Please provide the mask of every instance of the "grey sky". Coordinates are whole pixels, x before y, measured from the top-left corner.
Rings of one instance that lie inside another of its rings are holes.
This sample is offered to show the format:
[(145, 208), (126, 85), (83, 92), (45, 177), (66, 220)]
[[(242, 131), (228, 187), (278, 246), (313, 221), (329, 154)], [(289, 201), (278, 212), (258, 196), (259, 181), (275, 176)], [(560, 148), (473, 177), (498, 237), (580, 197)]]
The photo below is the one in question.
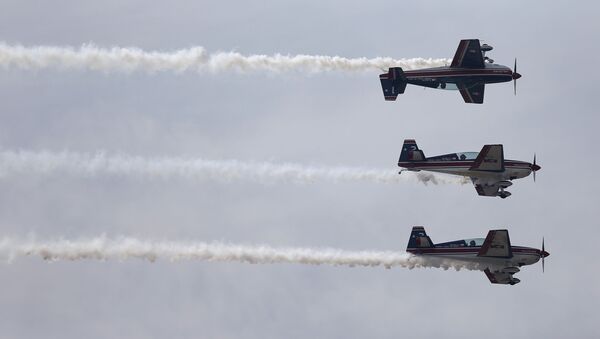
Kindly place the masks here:
[(542, 168), (534, 185), (532, 178), (516, 181), (509, 200), (479, 198), (472, 186), (358, 183), (278, 184), (203, 182), (106, 177), (87, 178), (65, 175), (40, 176), (24, 174), (0, 180), (0, 235), (76, 238), (101, 234), (172, 240), (223, 240), (239, 243), (355, 249), (404, 250), (412, 225), (424, 225), (435, 242), (485, 235), (490, 228), (509, 228), (513, 244), (538, 247), (544, 235), (549, 253), (544, 275), (539, 264), (525, 268), (517, 275), (523, 282), (513, 287), (491, 285), (481, 272), (271, 265), (188, 262), (44, 262), (38, 258), (26, 258), (0, 267), (0, 338), (198, 338), (381, 338), (485, 335), (489, 337), (598, 337), (600, 286), (594, 242), (600, 234), (596, 214), (599, 186), (596, 174), (599, 119), (595, 102), (598, 72), (594, 67), (599, 27), (596, 3), (546, 2), (380, 2), (336, 1), (321, 3), (266, 1), (259, 4), (229, 1), (152, 4), (142, 1), (105, 1), (92, 4), (73, 1), (33, 2), (0, 1), (0, 39), (10, 44), (78, 46), (89, 41), (101, 46), (134, 46), (146, 49), (170, 50), (200, 45), (211, 51), (339, 55), (347, 57), (451, 57), (460, 38), (479, 38), (496, 47), (489, 55), (498, 63), (511, 66), (515, 56), (519, 61), (518, 97), (512, 95), (512, 83), (488, 86), (484, 105), (465, 105), (457, 92), (409, 87), (396, 103), (383, 102), (377, 73), (274, 74), (109, 74), (81, 71), (0, 69), (0, 148), (9, 149), (94, 152), (98, 150), (150, 156), (200, 156), (208, 158), (285, 161), (307, 164), (362, 166), (394, 169), (403, 138), (415, 138), (426, 154), (479, 150), (484, 143), (504, 143), (507, 158), (531, 160), (535, 151)]

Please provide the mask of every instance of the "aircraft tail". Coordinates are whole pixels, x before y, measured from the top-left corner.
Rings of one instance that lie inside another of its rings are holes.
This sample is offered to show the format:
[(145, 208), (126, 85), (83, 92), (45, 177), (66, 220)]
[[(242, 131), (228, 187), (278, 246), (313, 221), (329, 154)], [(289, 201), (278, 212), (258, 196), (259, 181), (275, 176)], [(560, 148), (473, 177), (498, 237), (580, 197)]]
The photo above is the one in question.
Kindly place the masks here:
[(419, 149), (415, 140), (413, 139), (405, 139), (399, 159), (399, 163), (406, 162), (418, 161), (422, 161), (426, 160), (425, 156), (422, 150)]
[(397, 67), (389, 68), (388, 73), (380, 74), (380, 79), (384, 96), (386, 101), (395, 101), (398, 95), (404, 93), (407, 84), (405, 75), (401, 67)]
[(434, 245), (430, 238), (426, 233), (424, 227), (420, 226), (414, 226), (411, 233), (407, 247), (407, 251), (413, 250), (417, 250), (421, 248), (433, 248)]

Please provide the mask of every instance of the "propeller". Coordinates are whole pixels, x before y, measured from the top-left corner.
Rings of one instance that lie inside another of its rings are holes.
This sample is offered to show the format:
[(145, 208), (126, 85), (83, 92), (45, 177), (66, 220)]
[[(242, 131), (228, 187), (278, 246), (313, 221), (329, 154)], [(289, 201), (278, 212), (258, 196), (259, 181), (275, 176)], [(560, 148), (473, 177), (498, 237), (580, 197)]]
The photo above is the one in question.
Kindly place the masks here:
[(542, 264), (542, 269), (544, 273), (544, 260), (545, 256), (549, 255), (545, 252), (544, 240), (544, 236), (543, 238), (542, 245), (542, 250), (540, 256), (541, 256)]
[(517, 71), (517, 60), (515, 57), (514, 70), (512, 74), (513, 81), (514, 87), (514, 93), (516, 96), (516, 80), (520, 78), (521, 76)]
[(534, 152), (534, 157), (533, 162), (530, 167), (532, 172), (533, 172), (533, 177), (535, 183), (536, 176), (536, 172), (541, 168), (540, 166), (536, 164), (536, 155)]

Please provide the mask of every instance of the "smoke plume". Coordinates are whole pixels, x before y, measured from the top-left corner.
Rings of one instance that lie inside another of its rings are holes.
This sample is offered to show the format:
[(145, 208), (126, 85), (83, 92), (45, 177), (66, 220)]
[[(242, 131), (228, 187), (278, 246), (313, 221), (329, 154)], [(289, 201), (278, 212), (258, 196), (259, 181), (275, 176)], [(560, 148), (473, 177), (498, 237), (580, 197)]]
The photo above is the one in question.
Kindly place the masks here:
[(444, 176), (435, 176), (429, 173), (417, 172), (405, 172), (399, 175), (393, 164), (389, 170), (355, 167), (333, 166), (308, 166), (292, 163), (250, 162), (235, 160), (212, 160), (200, 158), (168, 157), (147, 158), (121, 154), (109, 155), (102, 153), (45, 152), (22, 151), (0, 151), (0, 179), (21, 174), (39, 174), (43, 175), (64, 174), (87, 177), (104, 176), (128, 176), (147, 179), (163, 179), (178, 178), (196, 180), (219, 180), (224, 181), (247, 180), (265, 183), (279, 182), (310, 183), (319, 181), (346, 182), (398, 183), (404, 181), (415, 181), (427, 184), (464, 184), (466, 179)]
[(376, 71), (393, 67), (401, 67), (407, 70), (418, 68), (448, 65), (451, 59), (414, 58), (395, 59), (388, 57), (362, 58), (348, 58), (337, 56), (311, 55), (285, 55), (281, 54), (265, 55), (244, 55), (237, 52), (221, 52), (209, 53), (202, 47), (193, 47), (170, 52), (150, 51), (129, 47), (102, 48), (88, 43), (80, 47), (40, 46), (27, 47), (20, 45), (11, 45), (0, 42), (0, 67), (33, 70), (52, 68), (57, 69), (71, 69), (110, 72), (186, 72), (211, 73), (236, 71), (241, 72), (307, 72), (311, 73), (330, 72), (353, 72)]
[(38, 256), (50, 261), (69, 260), (117, 260), (140, 259), (152, 262), (160, 259), (171, 261), (188, 261), (193, 260), (219, 262), (232, 262), (256, 264), (267, 264), (288, 263), (312, 265), (357, 266), (382, 266), (386, 268), (398, 267), (409, 268), (430, 267), (476, 270), (482, 269), (479, 264), (432, 257), (414, 256), (405, 252), (381, 251), (350, 251), (327, 248), (323, 249), (303, 248), (279, 248), (261, 245), (256, 246), (229, 244), (222, 243), (149, 241), (126, 237), (112, 239), (102, 236), (94, 238), (81, 240), (57, 240), (53, 241), (19, 240), (12, 238), (0, 238), (0, 253), (9, 263), (22, 256)]

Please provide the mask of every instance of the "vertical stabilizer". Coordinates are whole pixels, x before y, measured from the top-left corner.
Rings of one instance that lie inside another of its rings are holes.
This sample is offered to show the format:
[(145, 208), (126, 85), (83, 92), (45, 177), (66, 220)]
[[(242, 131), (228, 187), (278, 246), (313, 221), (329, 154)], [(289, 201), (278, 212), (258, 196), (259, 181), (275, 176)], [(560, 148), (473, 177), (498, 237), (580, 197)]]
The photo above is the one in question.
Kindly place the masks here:
[(398, 95), (404, 93), (407, 84), (403, 69), (399, 67), (389, 68), (388, 73), (380, 74), (380, 80), (385, 100), (388, 101), (395, 101)]
[(427, 236), (425, 229), (421, 226), (414, 226), (411, 233), (407, 247), (407, 251), (410, 250), (417, 250), (421, 248), (433, 248), (434, 245), (429, 236)]
[(406, 139), (403, 144), (401, 154), (400, 153), (399, 163), (403, 162), (418, 161), (422, 161), (426, 160), (425, 156), (422, 150), (419, 149), (415, 140), (413, 139)]

